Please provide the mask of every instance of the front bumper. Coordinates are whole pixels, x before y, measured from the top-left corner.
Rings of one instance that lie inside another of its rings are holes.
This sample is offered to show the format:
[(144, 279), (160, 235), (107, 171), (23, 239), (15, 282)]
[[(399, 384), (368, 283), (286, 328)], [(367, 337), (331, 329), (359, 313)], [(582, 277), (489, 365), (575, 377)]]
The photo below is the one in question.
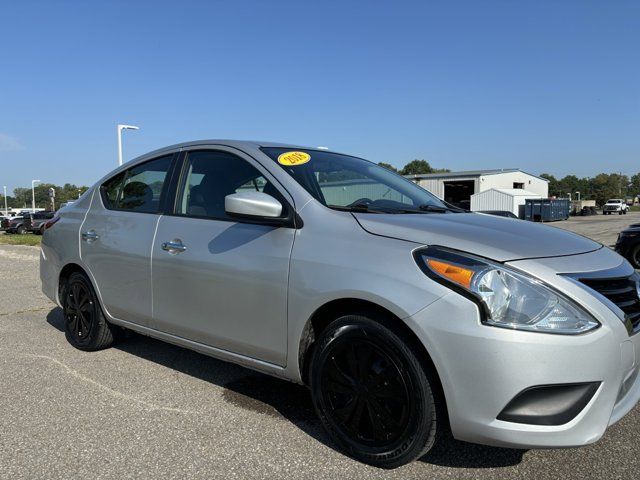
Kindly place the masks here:
[[(571, 447), (593, 443), (603, 435), (607, 427), (620, 419), (634, 407), (640, 398), (640, 334), (629, 336), (623, 324), (613, 311), (576, 282), (560, 277), (555, 269), (556, 285), (590, 311), (603, 324), (597, 330), (583, 335), (571, 336), (509, 330), (481, 325), (478, 308), (475, 303), (455, 293), (450, 293), (406, 320), (421, 339), (431, 356), (443, 386), (452, 431), (455, 438), (476, 443), (519, 448)], [(560, 425), (539, 425), (498, 420), (501, 412), (518, 394), (534, 386), (575, 384), (599, 382), (597, 389), (585, 406), (567, 422)], [(565, 264), (599, 266), (622, 259), (611, 252), (599, 251), (554, 263)], [(539, 261), (525, 261), (512, 264), (523, 269), (543, 270), (549, 266)]]

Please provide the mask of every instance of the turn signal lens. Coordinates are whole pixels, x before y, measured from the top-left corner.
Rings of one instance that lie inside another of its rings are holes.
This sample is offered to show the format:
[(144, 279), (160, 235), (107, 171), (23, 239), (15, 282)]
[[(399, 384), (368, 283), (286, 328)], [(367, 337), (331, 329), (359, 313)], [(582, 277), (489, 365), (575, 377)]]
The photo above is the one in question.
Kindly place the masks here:
[(427, 259), (428, 266), (435, 272), (447, 279), (470, 290), (471, 287), (471, 282), (475, 273), (473, 270), (467, 269), (448, 263), (432, 259)]

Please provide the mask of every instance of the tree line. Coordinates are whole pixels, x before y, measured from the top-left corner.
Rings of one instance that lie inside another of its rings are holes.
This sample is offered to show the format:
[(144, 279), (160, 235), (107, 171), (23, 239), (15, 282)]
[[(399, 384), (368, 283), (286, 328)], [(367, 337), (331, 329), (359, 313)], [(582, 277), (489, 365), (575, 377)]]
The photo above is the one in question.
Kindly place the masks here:
[(636, 198), (640, 193), (640, 172), (630, 177), (620, 173), (601, 173), (593, 177), (587, 177), (579, 178), (574, 175), (568, 175), (559, 179), (550, 174), (546, 173), (541, 174), (540, 176), (549, 180), (549, 195), (553, 196), (567, 198), (570, 193), (572, 200), (577, 198), (577, 192), (580, 192), (580, 198), (583, 199), (595, 200), (598, 205), (604, 204), (608, 199), (615, 198), (627, 199), (628, 198)]
[[(67, 183), (61, 186), (50, 183), (36, 184), (34, 191), (36, 208), (40, 208), (51, 209), (53, 205), (50, 200), (49, 193), (49, 188), (55, 188), (55, 208), (57, 209), (61, 203), (65, 203), (76, 199), (89, 188), (85, 186), (79, 186)], [(13, 195), (7, 195), (7, 206), (10, 208), (31, 208), (32, 204), (32, 189), (28, 187), (26, 188), (18, 187), (13, 190)], [(0, 209), (4, 209), (4, 197), (0, 203)]]

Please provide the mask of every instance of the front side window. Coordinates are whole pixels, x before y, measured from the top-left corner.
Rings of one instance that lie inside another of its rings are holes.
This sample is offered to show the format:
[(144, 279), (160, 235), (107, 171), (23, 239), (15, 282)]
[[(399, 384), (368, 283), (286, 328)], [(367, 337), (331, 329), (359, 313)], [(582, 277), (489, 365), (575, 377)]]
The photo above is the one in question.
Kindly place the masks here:
[(254, 167), (243, 159), (227, 152), (207, 150), (189, 152), (187, 159), (185, 182), (182, 188), (182, 195), (178, 205), (178, 214), (189, 216), (238, 221), (228, 216), (225, 211), (225, 197), (230, 194), (251, 191), (257, 191), (269, 194), (282, 201), (281, 196), (272, 184)]
[(265, 147), (261, 149), (315, 198), (328, 207), (340, 210), (350, 210), (375, 213), (419, 213), (431, 211), (444, 211), (449, 208), (435, 196), (401, 176), (364, 159), (328, 152), (309, 150), (292, 150), (288, 148)]
[(161, 196), (166, 176), (172, 161), (172, 155), (168, 155), (135, 166), (126, 171), (121, 173), (102, 184), (102, 196), (106, 207), (110, 209), (132, 211), (146, 213), (159, 213)]

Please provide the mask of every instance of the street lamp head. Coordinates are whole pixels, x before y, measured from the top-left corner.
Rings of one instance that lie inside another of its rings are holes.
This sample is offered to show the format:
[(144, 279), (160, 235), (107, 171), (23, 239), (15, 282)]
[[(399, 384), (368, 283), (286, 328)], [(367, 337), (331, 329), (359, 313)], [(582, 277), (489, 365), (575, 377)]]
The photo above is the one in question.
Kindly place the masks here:
[(129, 129), (132, 130), (139, 130), (139, 127), (131, 125), (118, 124), (118, 129), (121, 130)]

